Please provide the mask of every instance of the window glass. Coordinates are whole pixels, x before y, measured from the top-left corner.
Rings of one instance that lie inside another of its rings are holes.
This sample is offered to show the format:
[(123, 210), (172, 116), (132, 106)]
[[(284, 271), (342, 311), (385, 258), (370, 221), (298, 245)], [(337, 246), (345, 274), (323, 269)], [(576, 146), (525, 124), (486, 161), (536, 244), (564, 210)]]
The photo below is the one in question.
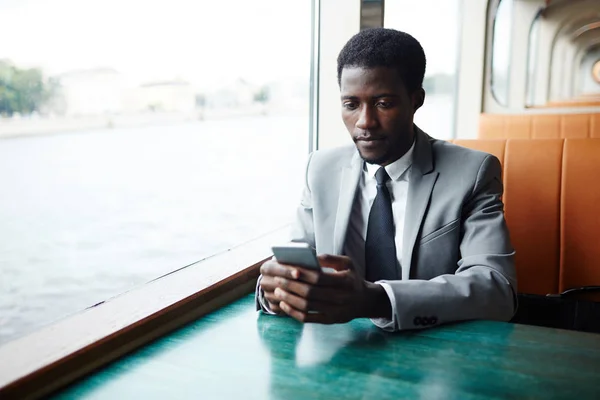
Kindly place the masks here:
[(459, 50), (459, 14), (461, 1), (457, 0), (440, 1), (436, 0), (387, 0), (385, 4), (385, 27), (399, 30), (409, 33), (419, 41), (424, 49), (427, 61), (426, 72), (423, 85), (426, 92), (425, 105), (415, 113), (415, 122), (419, 127), (432, 136), (441, 139), (453, 138), (455, 129), (457, 65)]
[(252, 0), (206, 1), (162, 0), (9, 0), (0, 3), (0, 165), (0, 345), (50, 322), (201, 259), (291, 223), (299, 196), (308, 146), (311, 33), (311, 1)]
[(491, 83), (492, 91), (494, 97), (499, 104), (508, 106), (509, 80), (510, 52), (513, 1), (511, 0), (500, 0), (494, 21), (493, 31)]
[[(600, 94), (600, 46), (590, 49), (583, 57), (578, 71), (579, 77), (579, 87), (577, 88), (579, 96), (586, 95), (596, 95)], [(594, 99), (590, 96), (590, 100)]]

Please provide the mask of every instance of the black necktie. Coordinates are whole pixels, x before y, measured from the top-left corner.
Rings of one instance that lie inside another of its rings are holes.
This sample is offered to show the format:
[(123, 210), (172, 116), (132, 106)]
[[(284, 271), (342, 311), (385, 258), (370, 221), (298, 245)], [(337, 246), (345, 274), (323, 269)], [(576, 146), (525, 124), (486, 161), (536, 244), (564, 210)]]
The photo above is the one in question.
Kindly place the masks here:
[(373, 282), (384, 279), (391, 280), (397, 279), (398, 274), (397, 269), (397, 264), (395, 240), (395, 233), (390, 194), (385, 183), (390, 177), (382, 166), (375, 174), (377, 185), (377, 193), (371, 208), (369, 215), (365, 247), (366, 269), (366, 276), (367, 280)]

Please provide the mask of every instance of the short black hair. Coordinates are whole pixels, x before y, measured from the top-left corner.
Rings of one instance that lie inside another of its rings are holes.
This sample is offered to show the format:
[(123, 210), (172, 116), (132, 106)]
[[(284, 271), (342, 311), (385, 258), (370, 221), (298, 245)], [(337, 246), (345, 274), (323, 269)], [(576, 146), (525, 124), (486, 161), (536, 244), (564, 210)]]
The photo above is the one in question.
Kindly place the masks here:
[(338, 84), (341, 84), (341, 76), (343, 68), (348, 67), (372, 68), (379, 67), (397, 68), (409, 94), (422, 87), (426, 64), (425, 52), (419, 42), (412, 36), (404, 32), (385, 28), (373, 28), (360, 31), (349, 40), (340, 52), (337, 61), (337, 72)]

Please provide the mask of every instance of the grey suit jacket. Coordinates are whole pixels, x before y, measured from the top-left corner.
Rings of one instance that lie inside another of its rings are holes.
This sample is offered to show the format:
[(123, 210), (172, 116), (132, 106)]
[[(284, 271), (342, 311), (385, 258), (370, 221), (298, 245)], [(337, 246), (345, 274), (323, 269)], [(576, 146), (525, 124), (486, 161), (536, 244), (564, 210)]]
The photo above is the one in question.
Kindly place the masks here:
[[(406, 209), (401, 263), (402, 280), (386, 281), (392, 288), (396, 303), (395, 330), (420, 328), (447, 322), (471, 319), (509, 320), (516, 309), (516, 274), (514, 264), (514, 251), (511, 245), (503, 213), (501, 167), (497, 158), (486, 153), (472, 150), (434, 139), (415, 127), (416, 139)], [(363, 162), (354, 145), (345, 147), (314, 152), (307, 163), (305, 187), (292, 234), (292, 240), (306, 241), (315, 247), (318, 253), (341, 255)], [(257, 299), (261, 294), (257, 285)], [(363, 277), (365, 270), (359, 270)]]

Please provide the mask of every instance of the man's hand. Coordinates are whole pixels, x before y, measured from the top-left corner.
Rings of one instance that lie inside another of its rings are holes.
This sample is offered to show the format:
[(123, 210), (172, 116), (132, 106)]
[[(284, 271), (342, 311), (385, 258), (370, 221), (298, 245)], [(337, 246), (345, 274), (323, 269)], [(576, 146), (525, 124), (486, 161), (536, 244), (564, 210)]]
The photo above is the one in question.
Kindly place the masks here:
[(391, 307), (387, 295), (381, 286), (363, 280), (356, 272), (350, 259), (343, 256), (321, 255), (319, 259), (321, 266), (333, 268), (336, 272), (318, 272), (294, 266), (282, 265), (273, 260), (266, 262), (261, 268), (262, 277), (261, 286), (265, 293), (265, 297), (273, 311), (279, 313), (283, 312), (302, 322), (337, 323), (347, 322), (355, 318), (364, 317), (391, 317)]
[(273, 258), (272, 260), (267, 261), (261, 266), (260, 271), (262, 278), (260, 284), (260, 286), (264, 293), (264, 298), (268, 303), (270, 310), (278, 314), (282, 314), (282, 311), (279, 305), (280, 302), (274, 293), (277, 287), (277, 279), (290, 279), (294, 280), (300, 278), (300, 272), (297, 267), (290, 266), (277, 263)]

